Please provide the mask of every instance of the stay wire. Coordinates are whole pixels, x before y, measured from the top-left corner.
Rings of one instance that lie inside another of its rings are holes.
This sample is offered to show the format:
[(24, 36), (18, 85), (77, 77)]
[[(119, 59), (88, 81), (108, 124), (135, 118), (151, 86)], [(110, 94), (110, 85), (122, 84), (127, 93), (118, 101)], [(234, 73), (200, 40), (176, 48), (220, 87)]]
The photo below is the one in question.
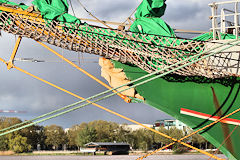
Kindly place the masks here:
[[(93, 104), (98, 107), (104, 110), (114, 114), (120, 117), (132, 122), (140, 125), (150, 130), (174, 141), (176, 142), (174, 143), (178, 142), (188, 147), (198, 151), (202, 153), (207, 155), (216, 159), (220, 159), (219, 158), (208, 153), (197, 148), (187, 144), (169, 136), (162, 133), (144, 125), (138, 122), (124, 116), (108, 109), (103, 107), (99, 105), (98, 106), (94, 103), (99, 101), (103, 99), (104, 99), (104, 97), (89, 103)], [(9, 133), (25, 128), (44, 121), (54, 118), (67, 113), (78, 109), (88, 105), (90, 104), (84, 104), (84, 105), (73, 108), (63, 112), (47, 118), (25, 125), (7, 132), (0, 134), (0, 136), (2, 136)], [(17, 68), (15, 69), (20, 70), (19, 68), (15, 66), (14, 68)]]
[[(96, 104), (97, 103), (94, 103), (106, 98), (103, 97), (96, 100), (80, 106), (73, 108), (63, 112), (57, 114), (50, 117), (48, 117), (44, 119), (34, 122), (31, 123), (20, 127), (6, 132), (0, 134), (0, 136), (2, 136), (15, 131), (31, 126), (35, 124), (40, 123), (47, 120), (54, 118), (67, 113), (78, 109), (83, 107), (89, 105), (89, 103), (93, 104), (98, 107), (104, 110), (114, 114), (120, 117), (132, 122), (140, 125), (156, 133), (172, 140), (176, 142), (178, 142), (188, 147), (198, 151), (202, 153), (207, 155), (216, 159), (220, 159), (219, 158), (208, 153), (197, 148), (187, 144), (183, 142), (181, 142), (176, 139), (169, 136), (165, 134), (155, 130), (140, 123), (136, 121), (124, 116), (120, 114), (110, 110), (106, 108)], [(13, 67), (20, 71), (23, 70), (15, 66)]]
[(88, 11), (84, 5), (82, 4), (80, 0), (78, 0), (79, 3), (88, 14), (94, 18), (100, 23), (111, 29), (114, 29), (108, 25), (104, 22), (98, 18), (89, 11)]
[(70, 5), (73, 13), (76, 18), (76, 15), (72, 4), (71, 0), (69, 0)]
[(123, 23), (122, 21), (122, 25), (124, 25), (128, 20), (129, 19), (131, 18), (134, 13), (135, 13), (137, 9), (139, 6), (140, 6), (141, 2), (133, 11), (127, 18)]
[[(37, 122), (32, 123), (21, 127), (17, 128), (18, 130), (23, 128), (23, 127), (25, 128), (36, 123), (41, 123), (39, 122), (45, 121), (47, 120), (61, 115), (72, 111), (78, 109), (79, 107), (81, 108), (87, 105), (92, 104), (94, 103), (112, 96), (116, 94), (117, 93), (112, 93), (114, 94), (111, 94), (102, 98), (99, 98), (98, 100), (91, 102), (88, 103), (78, 107), (76, 107), (67, 111), (60, 113), (51, 117), (46, 118)], [(216, 54), (216, 52), (205, 56), (203, 56), (203, 57), (188, 63), (184, 65), (174, 69), (170, 71), (169, 70), (169, 74), (170, 73), (174, 71), (184, 67), (185, 66), (189, 65), (196, 62), (200, 60), (208, 57), (212, 55), (212, 54)], [(150, 79), (144, 81), (144, 82), (136, 84), (136, 85), (131, 86), (132, 88), (137, 86), (148, 82), (149, 81), (153, 80), (154, 78), (158, 78), (164, 75), (164, 74), (160, 74), (162, 75), (159, 75)], [(100, 106), (99, 108), (101, 108), (107, 111), (119, 116), (128, 120), (132, 120), (128, 118), (121, 115), (117, 113)], [(220, 52), (229, 48), (230, 48), (236, 44), (229, 44), (232, 45), (218, 51), (219, 52)], [(9, 131), (1, 134), (1, 135), (6, 134), (7, 134), (16, 130), (16, 129)], [(179, 143), (183, 144), (191, 148), (193, 147), (188, 145), (182, 142)], [(21, 69), (15, 66), (13, 67), (21, 71)], [(129, 88), (128, 88), (118, 92), (123, 92), (125, 90), (131, 89)], [(144, 126), (140, 122), (139, 126), (140, 125)], [(170, 136), (165, 135), (164, 137), (168, 137)], [(171, 136), (170, 139), (174, 140)], [(226, 45), (230, 43), (229, 41)], [(149, 128), (147, 127), (145, 125), (145, 128)], [(88, 99), (91, 98), (93, 97), (89, 97)], [(221, 47), (219, 46), (220, 47), (215, 47), (217, 48)], [(155, 130), (152, 131), (156, 132)], [(212, 51), (214, 49), (213, 47)], [(165, 69), (166, 68), (162, 69), (165, 70)], [(168, 74), (168, 72), (167, 73), (164, 73), (167, 74)], [(151, 127), (150, 130), (152, 130)], [(162, 134), (163, 133), (159, 134), (162, 135)], [(198, 148), (194, 149), (197, 150), (197, 149)], [(233, 40), (236, 41), (238, 40)], [(240, 42), (236, 43), (237, 44)], [(182, 62), (185, 60), (181, 61)], [(56, 85), (55, 87), (57, 88)], [(138, 121), (137, 124), (139, 123)], [(192, 56), (191, 58), (193, 58)], [(82, 100), (81, 102), (83, 102)]]
[[(236, 127), (235, 126), (231, 133), (229, 133), (229, 134), (224, 140), (222, 143), (213, 154), (213, 155), (217, 154), (217, 153), (219, 150), (224, 144), (231, 136), (234, 132), (239, 126), (238, 124)], [(211, 156), (210, 158), (207, 160), (211, 160)]]
[[(221, 118), (213, 122), (208, 125), (205, 126), (201, 128), (196, 131), (195, 131), (188, 135), (178, 140), (179, 141), (181, 141), (192, 136), (193, 135), (194, 135), (203, 130), (212, 126), (233, 115), (239, 112), (240, 112), (240, 107), (239, 109), (240, 105), (237, 110), (236, 108), (236, 110)], [(152, 152), (141, 157), (136, 160), (139, 160), (145, 158), (159, 151), (171, 146), (177, 142), (173, 142), (163, 147)], [(232, 132), (232, 133), (229, 134), (229, 138), (231, 135), (235, 129)], [(226, 137), (225, 141), (227, 139)], [(235, 128), (237, 128), (236, 126)]]
[[(206, 151), (202, 151), (197, 148), (194, 147), (183, 142), (179, 142), (179, 141), (173, 138), (166, 135), (155, 130), (143, 125), (143, 124), (140, 123), (130, 119), (126, 117), (108, 109), (100, 106), (99, 108), (101, 108), (105, 110), (121, 117), (125, 119), (130, 120), (130, 121), (140, 125), (143, 126), (148, 129), (148, 128), (153, 131), (165, 137), (173, 140), (182, 144), (186, 146), (194, 149), (200, 151), (200, 152), (205, 154), (207, 155), (209, 154), (204, 152)], [(13, 132), (13, 131), (28, 127), (29, 125), (33, 125), (33, 124), (42, 122), (47, 120), (67, 113), (90, 104), (92, 104), (99, 101), (107, 98), (116, 94), (117, 93), (112, 93), (114, 94), (111, 94), (102, 98), (100, 98), (92, 102), (88, 102), (88, 103), (81, 106), (76, 107), (69, 110), (44, 119), (21, 127), (20, 127), (7, 132)], [(189, 65), (198, 61), (202, 59), (206, 58), (212, 54), (204, 56), (203, 57), (188, 63), (184, 65), (170, 71), (168, 72), (173, 72), (175, 70), (182, 68), (187, 65)], [(226, 49), (230, 48), (235, 45), (233, 44), (230, 45), (232, 46), (229, 46), (223, 49), (218, 51), (219, 52), (220, 52)], [(154, 79), (156, 77), (153, 77), (153, 78), (146, 80), (142, 83), (147, 83), (148, 80), (150, 81)], [(142, 84), (140, 83), (137, 84), (132, 86), (133, 87), (135, 87)], [(21, 71), (21, 69), (15, 66), (13, 67)], [(211, 155), (210, 157), (215, 157), (213, 158), (219, 159), (216, 157)], [(157, 77), (163, 76), (163, 74), (156, 76)], [(2, 135), (5, 134), (9, 134), (6, 132), (4, 133), (0, 134)], [(118, 91), (121, 92), (128, 89), (124, 89), (125, 90)], [(239, 43), (238, 41), (237, 45)], [(233, 40), (236, 41), (238, 40)], [(166, 74), (168, 74), (167, 72)], [(129, 89), (131, 88), (127, 88)]]
[[(170, 68), (179, 64), (181, 63), (179, 62), (176, 63), (170, 66), (160, 70), (141, 77), (137, 79), (120, 86), (106, 91), (96, 95), (88, 98), (82, 101), (76, 102), (75, 105), (77, 105), (84, 102), (97, 97), (103, 95), (112, 91), (123, 87), (129, 85), (131, 85), (136, 82), (149, 77), (153, 75), (157, 74), (164, 70), (166, 70)], [(209, 50), (208, 51), (208, 52), (216, 49), (228, 44), (231, 45), (230, 43), (232, 43), (238, 40), (233, 40), (221, 45), (222, 46), (215, 47)], [(61, 109), (56, 110), (49, 113), (56, 113), (57, 111), (61, 111)], [(223, 50), (230, 48), (231, 46), (228, 47), (219, 51), (220, 53)], [(181, 62), (183, 62), (191, 59), (189, 58), (187, 58), (186, 59)], [(193, 58), (194, 58), (200, 55), (200, 54), (198, 55), (196, 55), (190, 58)], [(6, 62), (2, 59), (0, 59), (0, 60), (6, 64)], [(45, 115), (40, 116), (38, 117), (43, 117), (47, 114), (43, 114)], [(63, 90), (61, 90), (67, 93), (70, 91), (67, 92)], [(8, 129), (12, 128), (10, 127), (6, 128)], [(6, 130), (4, 129), (2, 130), (0, 130), (1, 131)], [(204, 51), (202, 54), (205, 54)], [(58, 88), (54, 86), (55, 88), (60, 89)], [(69, 108), (68, 105), (66, 108)], [(131, 88), (128, 88), (125, 90), (129, 89)], [(39, 119), (37, 118), (33, 120)], [(205, 57), (208, 56), (207, 54)], [(47, 82), (42, 81), (45, 83)], [(192, 64), (194, 62), (193, 60)], [(49, 84), (49, 83), (50, 82), (46, 83)], [(133, 88), (133, 86), (130, 87)], [(212, 52), (211, 55), (213, 54)], [(157, 78), (159, 77), (158, 75)], [(34, 78), (36, 78), (35, 76)], [(38, 80), (40, 80), (39, 78)], [(64, 108), (66, 107), (62, 107)], [(30, 119), (29, 121), (31, 121)], [(16, 127), (15, 125), (14, 127)], [(118, 91), (117, 92), (118, 94)]]

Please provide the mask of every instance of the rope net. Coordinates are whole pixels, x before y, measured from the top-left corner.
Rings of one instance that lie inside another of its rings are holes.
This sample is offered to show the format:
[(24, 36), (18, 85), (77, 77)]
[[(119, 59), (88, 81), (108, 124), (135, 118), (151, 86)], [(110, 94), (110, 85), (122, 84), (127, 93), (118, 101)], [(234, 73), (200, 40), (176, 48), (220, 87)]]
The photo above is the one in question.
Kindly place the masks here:
[[(7, 4), (0, 4), (2, 6), (2, 10), (0, 13), (0, 30), (2, 30), (12, 34), (33, 39), (41, 42), (45, 42), (68, 50), (79, 52), (84, 52), (101, 56), (113, 60), (137, 66), (149, 73), (159, 70), (163, 68), (182, 61), (187, 58), (191, 57), (208, 49), (215, 44), (210, 42), (190, 40), (182, 39), (174, 37), (168, 37), (130, 32), (126, 31), (102, 28), (84, 23), (73, 23), (63, 22), (56, 20), (42, 19), (40, 12), (36, 12), (28, 13), (15, 6)], [(204, 76), (210, 78), (217, 78), (233, 76), (239, 76), (239, 52), (231, 52), (229, 53), (220, 53), (176, 71), (172, 74), (176, 74), (186, 76)], [(194, 58), (186, 62), (182, 62), (179, 66), (194, 60)], [(170, 70), (175, 68), (169, 68)]]

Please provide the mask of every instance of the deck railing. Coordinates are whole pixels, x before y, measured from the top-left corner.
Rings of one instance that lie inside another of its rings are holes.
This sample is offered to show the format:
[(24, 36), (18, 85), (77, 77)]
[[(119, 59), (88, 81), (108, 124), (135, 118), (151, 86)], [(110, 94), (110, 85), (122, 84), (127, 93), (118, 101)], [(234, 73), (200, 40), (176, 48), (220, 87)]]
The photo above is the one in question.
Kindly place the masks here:
[(230, 33), (236, 35), (236, 39), (238, 39), (239, 35), (239, 27), (240, 29), (239, 22), (239, 17), (240, 13), (239, 12), (239, 8), (240, 0), (232, 0), (234, 1), (216, 2), (209, 4), (209, 5), (211, 8), (212, 16), (210, 16), (210, 18), (212, 21), (212, 26), (211, 31), (213, 31), (213, 38), (214, 40), (218, 39), (222, 39), (221, 37), (221, 33)]

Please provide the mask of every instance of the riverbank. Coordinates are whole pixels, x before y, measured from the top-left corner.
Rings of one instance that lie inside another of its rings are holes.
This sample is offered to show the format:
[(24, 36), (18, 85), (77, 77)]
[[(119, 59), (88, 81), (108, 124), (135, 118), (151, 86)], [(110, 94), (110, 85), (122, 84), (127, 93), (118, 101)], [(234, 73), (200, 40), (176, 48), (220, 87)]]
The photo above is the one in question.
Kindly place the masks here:
[[(91, 156), (79, 156), (75, 155), (69, 156), (47, 156), (41, 155), (43, 156), (0, 156), (0, 159), (3, 160), (71, 160), (113, 160), (135, 160), (140, 157), (136, 155), (113, 155), (95, 156), (97, 155)], [(150, 160), (197, 160), (204, 160), (209, 159), (209, 157), (205, 155), (199, 154), (195, 154), (193, 155), (153, 155), (148, 157), (147, 159)], [(216, 155), (217, 157), (226, 159), (226, 157), (225, 156), (221, 154), (222, 155)]]
[[(0, 156), (6, 156), (10, 155), (15, 156), (36, 156), (40, 155), (45, 156), (43, 155), (56, 156), (58, 155), (63, 156), (70, 156), (74, 155), (81, 156), (88, 156), (95, 155), (92, 153), (85, 153), (78, 151), (35, 151), (27, 153), (18, 153), (18, 154), (11, 151), (3, 151), (5, 152), (0, 152)], [(130, 151), (129, 154), (129, 156), (138, 156), (145, 155), (146, 153), (150, 153), (153, 151), (146, 151), (148, 152), (140, 151)], [(167, 150), (163, 151), (160, 151), (153, 155), (178, 155), (171, 150)], [(197, 155), (202, 154), (196, 151), (193, 150), (186, 153), (180, 154), (183, 155)], [(212, 149), (213, 150), (208, 149), (210, 150), (204, 150), (210, 153), (215, 153), (216, 150)], [(104, 152), (96, 152), (96, 155), (100, 155), (98, 156), (104, 155)], [(109, 152), (108, 155), (111, 155)]]

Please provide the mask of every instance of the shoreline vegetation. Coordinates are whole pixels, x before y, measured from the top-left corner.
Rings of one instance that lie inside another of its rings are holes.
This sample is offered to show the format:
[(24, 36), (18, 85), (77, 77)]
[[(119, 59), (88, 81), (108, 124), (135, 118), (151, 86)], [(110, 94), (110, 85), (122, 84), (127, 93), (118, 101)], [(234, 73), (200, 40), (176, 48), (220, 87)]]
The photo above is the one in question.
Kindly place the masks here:
[[(35, 125), (0, 137), (0, 155), (60, 155), (84, 155), (84, 153), (79, 151), (83, 148), (87, 148), (85, 144), (92, 142), (121, 143), (126, 143), (130, 145), (129, 155), (140, 155), (152, 151), (172, 142), (172, 141), (157, 134), (143, 128), (135, 129), (129, 128), (128, 124), (120, 124), (113, 122), (109, 122), (101, 120), (97, 120), (86, 123), (86, 122), (75, 125), (68, 129), (64, 129), (60, 126), (55, 125), (43, 126)], [(184, 142), (204, 150), (208, 149), (210, 152), (215, 153), (216, 148), (207, 141), (200, 135), (196, 134), (184, 140)], [(167, 129), (163, 127), (158, 127), (157, 130), (176, 139), (179, 139), (193, 132), (189, 127), (182, 130), (172, 127)], [(197, 152), (190, 150), (186, 147), (179, 144), (174, 144), (174, 145), (157, 154), (196, 154)], [(16, 124), (21, 124), (23, 121), (18, 118), (10, 117), (0, 117), (0, 130)], [(96, 155), (105, 155), (101, 151), (111, 155), (111, 150), (96, 149)], [(94, 153), (85, 153), (85, 155), (90, 155)]]
[[(68, 155), (75, 156), (94, 156), (94, 154), (90, 153), (84, 153), (80, 151), (35, 151), (27, 153), (16, 153), (12, 151), (0, 151), (0, 156), (60, 156), (70, 156)], [(160, 151), (155, 154), (156, 155), (181, 155), (179, 154), (188, 155), (195, 155), (202, 154), (198, 152), (193, 150), (186, 153), (183, 153), (177, 154), (173, 152), (175, 151), (169, 150), (165, 151)], [(128, 155), (145, 155), (146, 153), (150, 153), (153, 151), (151, 150), (147, 151), (130, 151)], [(110, 154), (104, 155), (104, 152), (99, 151), (95, 153), (98, 157), (100, 155), (105, 156), (112, 155)], [(217, 149), (208, 149), (204, 151), (206, 151), (210, 153), (214, 153), (216, 150)]]

